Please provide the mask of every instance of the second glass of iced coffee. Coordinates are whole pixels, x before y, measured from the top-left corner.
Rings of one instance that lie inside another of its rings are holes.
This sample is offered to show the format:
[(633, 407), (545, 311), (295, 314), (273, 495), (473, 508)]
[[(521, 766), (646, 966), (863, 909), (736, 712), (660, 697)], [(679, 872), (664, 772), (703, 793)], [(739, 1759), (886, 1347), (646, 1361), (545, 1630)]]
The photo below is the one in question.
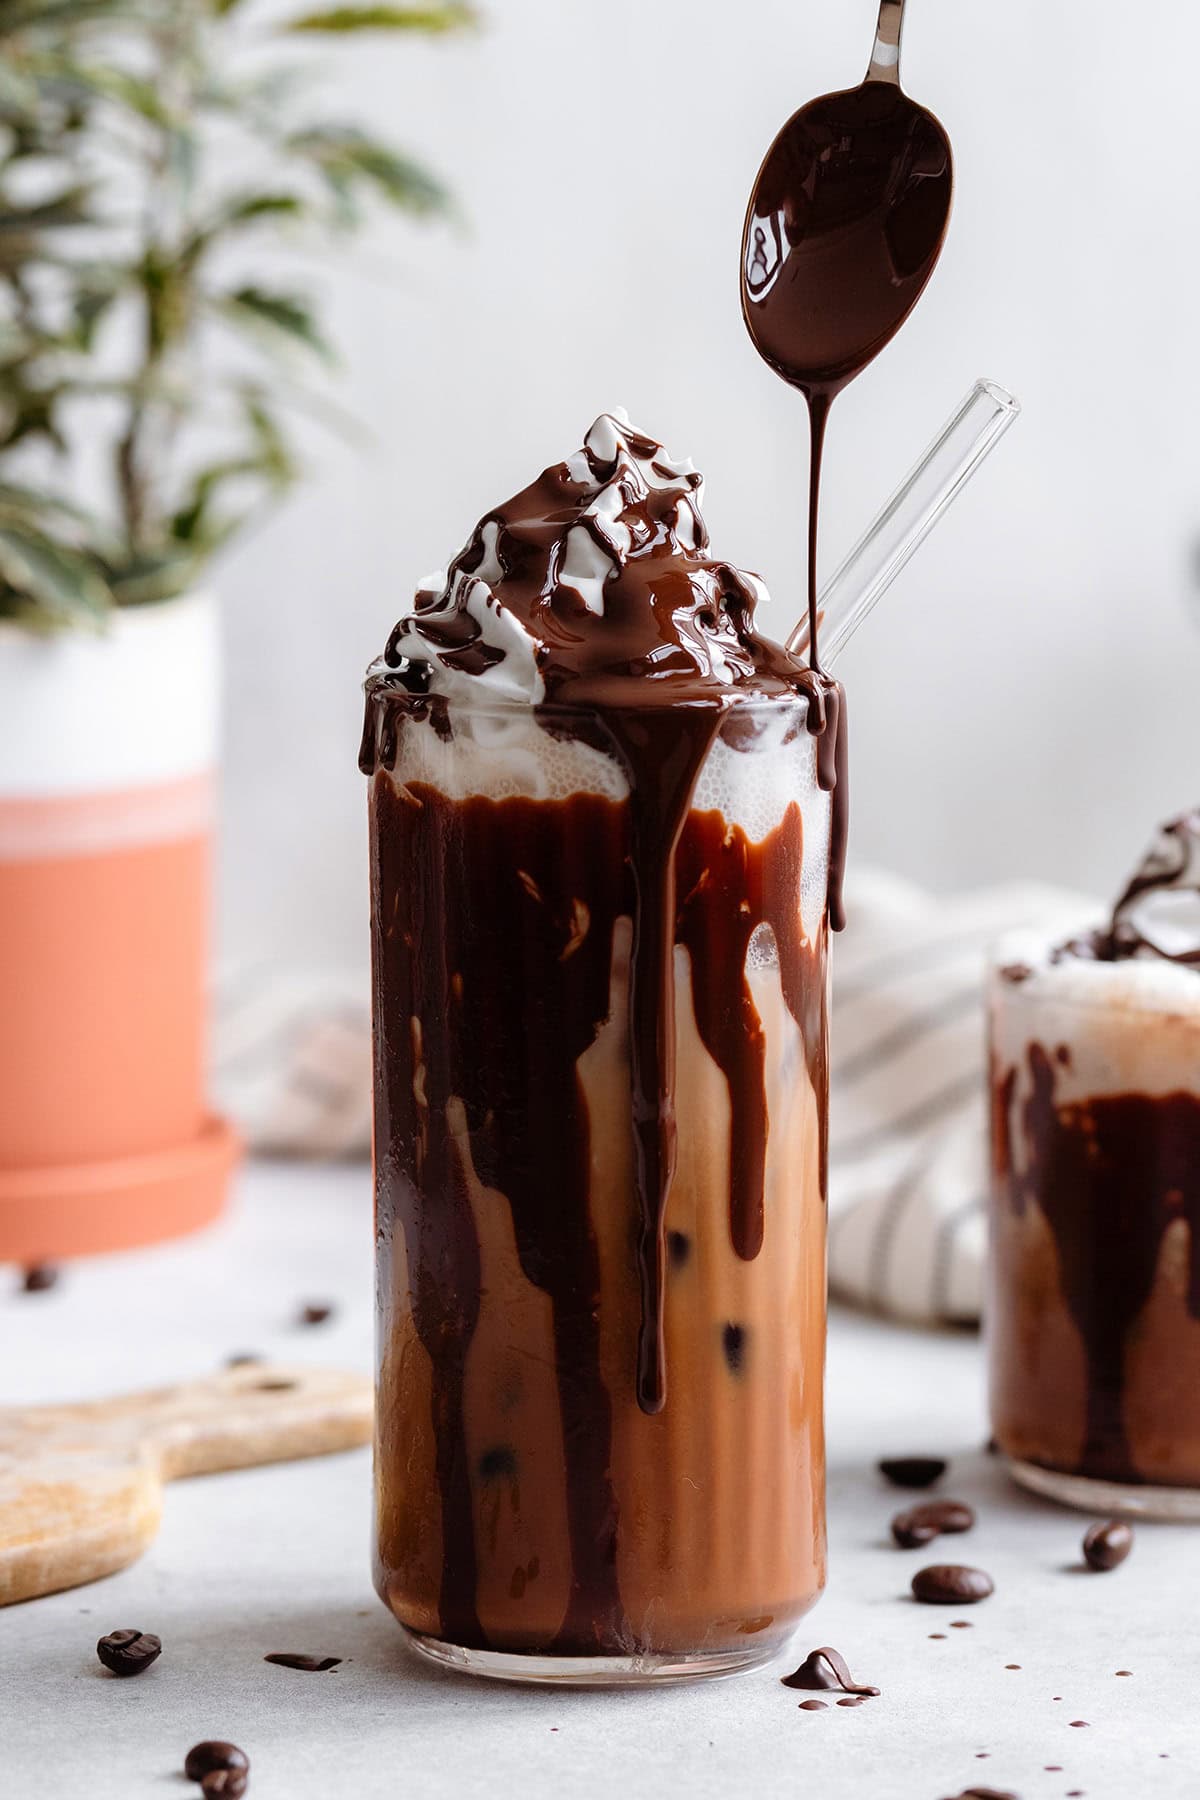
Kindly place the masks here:
[(364, 765), (371, 777), (379, 1339), (376, 1582), (418, 1650), (475, 1672), (543, 1680), (624, 1681), (730, 1671), (772, 1658), (820, 1591), (824, 1572), (822, 1389), (824, 1356), (827, 930), (838, 896), (840, 691), (756, 632), (758, 581), (710, 557), (696, 474), (616, 417), (603, 416), (580, 451), (484, 519), (454, 565), (423, 589), (369, 680)]

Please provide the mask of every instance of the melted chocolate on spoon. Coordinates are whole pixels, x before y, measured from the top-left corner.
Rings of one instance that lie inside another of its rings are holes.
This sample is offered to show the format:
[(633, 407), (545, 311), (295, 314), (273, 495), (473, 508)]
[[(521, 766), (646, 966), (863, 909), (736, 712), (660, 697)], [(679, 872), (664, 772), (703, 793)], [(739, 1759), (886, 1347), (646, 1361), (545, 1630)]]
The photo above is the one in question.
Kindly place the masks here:
[(898, 331), (923, 291), (940, 254), (949, 218), (953, 180), (950, 142), (937, 118), (903, 94), (898, 73), (903, 0), (883, 0), (873, 60), (861, 86), (817, 98), (795, 114), (780, 132), (762, 167), (751, 199), (743, 237), (741, 293), (743, 314), (756, 349), (781, 377), (804, 392), (810, 412), (811, 440), (808, 587), (810, 664), (819, 672), (816, 556), (819, 483), (826, 418), (834, 396), (872, 361)]

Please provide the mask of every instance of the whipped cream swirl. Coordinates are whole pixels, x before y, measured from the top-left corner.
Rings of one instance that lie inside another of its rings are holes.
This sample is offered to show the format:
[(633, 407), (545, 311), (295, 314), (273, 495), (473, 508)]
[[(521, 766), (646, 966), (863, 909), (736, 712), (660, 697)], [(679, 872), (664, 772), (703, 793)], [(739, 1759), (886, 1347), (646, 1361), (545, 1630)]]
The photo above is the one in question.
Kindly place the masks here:
[(432, 575), (417, 592), (414, 610), (399, 621), (372, 675), (393, 675), (415, 691), (438, 694), (450, 702), (487, 699), (536, 706), (565, 695), (584, 703), (631, 699), (630, 687), (671, 703), (749, 683), (765, 694), (796, 691), (801, 664), (753, 630), (754, 607), (767, 596), (761, 579), (712, 558), (701, 508), (703, 480), (689, 460), (676, 460), (618, 411), (599, 416), (580, 449), (482, 520), (449, 570)]
[(1164, 824), (1113, 911), (1112, 938), (1115, 956), (1150, 954), (1200, 971), (1200, 807)]

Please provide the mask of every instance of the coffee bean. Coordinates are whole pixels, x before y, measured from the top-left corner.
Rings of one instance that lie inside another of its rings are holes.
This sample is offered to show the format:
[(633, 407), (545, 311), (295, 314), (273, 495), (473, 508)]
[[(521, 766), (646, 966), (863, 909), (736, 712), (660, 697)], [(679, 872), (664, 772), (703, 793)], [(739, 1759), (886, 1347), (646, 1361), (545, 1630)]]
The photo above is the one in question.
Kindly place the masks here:
[(219, 1771), (235, 1771), (248, 1774), (250, 1764), (246, 1753), (231, 1742), (220, 1740), (204, 1740), (193, 1746), (185, 1758), (184, 1772), (187, 1779), (199, 1783), (212, 1773)]
[(162, 1645), (158, 1636), (131, 1629), (119, 1629), (99, 1638), (96, 1648), (98, 1657), (104, 1667), (119, 1677), (136, 1676), (148, 1669), (161, 1653)]
[(893, 1518), (891, 1528), (894, 1540), (901, 1548), (913, 1548), (930, 1541), (940, 1533), (960, 1533), (971, 1529), (975, 1522), (975, 1514), (969, 1506), (962, 1502), (947, 1500), (924, 1503), (906, 1510)]
[(246, 1793), (248, 1784), (248, 1771), (238, 1768), (222, 1768), (208, 1772), (201, 1781), (201, 1791), (206, 1800), (238, 1800)]
[(988, 1787), (971, 1787), (958, 1796), (953, 1800), (1019, 1800), (1018, 1796), (1007, 1790), (998, 1790)]
[(325, 1672), (339, 1665), (343, 1659), (335, 1656), (320, 1657), (301, 1653), (272, 1653), (264, 1655), (263, 1660), (274, 1665), (307, 1672)]
[(1073, 1728), (1087, 1728), (1089, 1722), (1080, 1719), (1078, 1720), (1071, 1721), (1070, 1724)]
[(943, 1459), (927, 1457), (912, 1456), (908, 1457), (881, 1459), (878, 1464), (879, 1470), (892, 1485), (912, 1489), (923, 1489), (932, 1485), (946, 1472), (947, 1464)]
[(994, 1593), (993, 1581), (984, 1571), (961, 1565), (931, 1565), (919, 1571), (912, 1579), (911, 1587), (914, 1597), (921, 1603), (948, 1605), (977, 1603)]
[(891, 1530), (894, 1541), (900, 1548), (909, 1549), (920, 1547), (934, 1540), (939, 1535), (935, 1526), (912, 1521), (906, 1514), (899, 1514), (892, 1521)]
[(331, 1303), (321, 1302), (310, 1302), (303, 1306), (299, 1315), (299, 1322), (306, 1326), (315, 1326), (325, 1323), (333, 1316), (334, 1308)]
[(47, 1263), (41, 1263), (28, 1266), (23, 1273), (22, 1288), (25, 1293), (32, 1294), (48, 1291), (56, 1286), (59, 1279), (59, 1269), (54, 1265)]
[(1092, 1525), (1085, 1535), (1082, 1548), (1085, 1561), (1093, 1571), (1105, 1572), (1117, 1568), (1128, 1556), (1133, 1546), (1133, 1530), (1127, 1522), (1116, 1520), (1110, 1520)]
[(828, 1645), (814, 1650), (792, 1674), (781, 1678), (783, 1686), (811, 1690), (839, 1690), (864, 1697), (878, 1696), (880, 1691), (877, 1687), (855, 1682), (844, 1659), (837, 1650)]

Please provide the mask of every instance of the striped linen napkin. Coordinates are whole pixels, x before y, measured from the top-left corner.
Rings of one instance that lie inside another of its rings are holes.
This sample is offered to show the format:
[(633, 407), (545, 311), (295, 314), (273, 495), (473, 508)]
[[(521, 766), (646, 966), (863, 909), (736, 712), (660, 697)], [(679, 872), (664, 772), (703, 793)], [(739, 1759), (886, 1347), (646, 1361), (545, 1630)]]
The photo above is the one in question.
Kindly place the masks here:
[[(968, 1323), (979, 1318), (985, 1249), (986, 1120), (983, 979), (987, 946), (1008, 929), (1030, 927), (1068, 935), (1097, 912), (1088, 899), (1042, 886), (1015, 883), (942, 901), (889, 875), (859, 870), (849, 892), (849, 927), (836, 944), (831, 1079), (830, 1286), (840, 1297), (919, 1324)], [(216, 1098), (257, 1153), (315, 1158), (360, 1157), (370, 1154), (370, 1016), (362, 982), (352, 977), (289, 975), (262, 969), (230, 976), (218, 994)]]
[(1015, 882), (942, 900), (887, 874), (860, 871), (848, 903), (849, 923), (835, 950), (831, 1064), (830, 1207), (830, 1279), (832, 1292), (875, 1310), (923, 1324), (972, 1323), (980, 1318), (986, 1249), (987, 1117), (984, 981), (988, 947), (1010, 929), (1028, 928), (1066, 936), (1097, 915), (1096, 902), (1060, 889)]

